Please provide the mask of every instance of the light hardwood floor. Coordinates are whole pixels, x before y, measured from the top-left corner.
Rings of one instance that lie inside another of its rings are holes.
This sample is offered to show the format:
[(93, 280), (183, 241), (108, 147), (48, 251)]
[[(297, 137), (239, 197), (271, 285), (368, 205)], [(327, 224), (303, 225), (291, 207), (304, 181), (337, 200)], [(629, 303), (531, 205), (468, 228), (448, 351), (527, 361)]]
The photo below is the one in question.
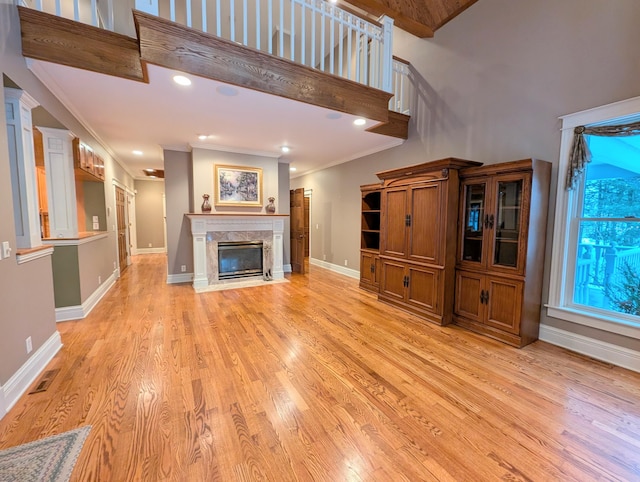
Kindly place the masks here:
[(305, 481), (536, 480), (640, 480), (640, 374), (598, 362), (539, 341), (519, 350), (454, 327), (437, 327), (383, 304), (357, 288), (357, 281), (313, 266), (307, 276), (291, 275), (289, 283), (195, 295), (191, 285), (166, 285), (165, 257), (161, 255), (141, 255), (85, 320), (58, 324), (65, 346), (48, 367), (61, 369), (47, 392), (24, 396), (0, 423), (0, 449), (90, 424), (92, 428), (71, 478), (76, 481), (233, 481), (240, 480)]

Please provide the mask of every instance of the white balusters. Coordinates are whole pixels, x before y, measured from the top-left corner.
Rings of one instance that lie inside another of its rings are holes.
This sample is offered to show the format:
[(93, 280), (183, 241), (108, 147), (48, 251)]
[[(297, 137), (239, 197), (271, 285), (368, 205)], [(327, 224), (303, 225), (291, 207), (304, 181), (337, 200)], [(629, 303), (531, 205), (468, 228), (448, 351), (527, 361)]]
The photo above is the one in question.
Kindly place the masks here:
[[(408, 110), (408, 87), (407, 72), (392, 65), (392, 38), (393, 20), (385, 16), (380, 19), (381, 24), (371, 23), (322, 0), (232, 0), (134, 0), (136, 9), (155, 15), (167, 15), (171, 21), (184, 22), (188, 27), (200, 29), (218, 36), (278, 56), (387, 91), (395, 93), (394, 109)], [(36, 9), (59, 15), (72, 15), (74, 20), (83, 21), (113, 29), (114, 7), (123, 8), (123, 3), (116, 0), (33, 0)], [(159, 10), (162, 1), (163, 13)]]

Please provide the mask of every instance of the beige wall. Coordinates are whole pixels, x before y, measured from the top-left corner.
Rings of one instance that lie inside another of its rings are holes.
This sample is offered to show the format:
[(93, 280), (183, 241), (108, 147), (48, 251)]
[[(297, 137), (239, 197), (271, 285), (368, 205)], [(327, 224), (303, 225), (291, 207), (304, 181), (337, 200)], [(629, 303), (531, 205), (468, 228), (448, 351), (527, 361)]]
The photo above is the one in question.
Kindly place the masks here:
[[(9, 241), (14, 250), (11, 257), (0, 262), (0, 385), (5, 384), (42, 346), (56, 331), (51, 260), (46, 258), (18, 265), (15, 256), (16, 237), (15, 238), (5, 118), (3, 114), (0, 118), (0, 241)], [(104, 187), (106, 196), (108, 237), (97, 256), (102, 257), (106, 266), (111, 266), (116, 259), (115, 214), (115, 201), (112, 183), (114, 179), (122, 184), (133, 188), (133, 179), (108, 154), (79, 122), (28, 69), (21, 53), (20, 27), (16, 8), (12, 0), (0, 0), (0, 71), (31, 95), (53, 118), (80, 137), (105, 158), (106, 180)], [(27, 356), (25, 346), (25, 338), (32, 336), (33, 352)], [(99, 271), (108, 275), (113, 271), (101, 266)], [(1, 106), (4, 110), (4, 94), (0, 93)]]
[[(280, 203), (278, 185), (278, 162), (276, 158), (194, 148), (192, 153), (193, 169), (193, 203), (195, 207), (195, 212), (199, 212), (203, 201), (202, 194), (209, 194), (213, 212), (265, 213), (264, 206), (268, 203), (267, 198), (271, 196), (276, 198), (275, 204), (278, 210)], [(256, 207), (236, 207), (214, 206), (214, 165), (227, 165), (260, 168), (262, 172), (262, 186), (263, 190), (262, 197), (262, 206)]]
[(140, 180), (135, 180), (135, 187), (136, 192), (135, 201), (136, 235), (138, 249), (161, 248), (165, 248), (164, 203), (164, 181)]
[[(353, 268), (358, 266), (359, 185), (377, 181), (376, 171), (452, 156), (493, 163), (537, 156), (554, 164), (548, 232), (552, 228), (560, 137), (558, 116), (640, 95), (640, 64), (637, 60), (640, 31), (637, 27), (640, 5), (636, 0), (605, 2), (598, 0), (537, 0), (533, 1), (481, 0), (435, 34), (435, 39), (419, 39), (397, 29), (394, 34), (394, 54), (411, 62), (413, 80), (418, 91), (413, 102), (409, 138), (402, 146), (293, 180), (292, 187), (313, 188), (312, 218), (321, 225), (311, 229), (312, 257), (319, 259), (326, 253), (328, 261), (342, 266), (345, 258)], [(543, 323), (640, 351), (640, 341), (574, 325), (543, 316)], [(549, 235), (543, 301), (547, 299), (551, 239)]]
[(166, 208), (167, 249), (168, 275), (181, 275), (181, 265), (186, 267), (186, 273), (193, 273), (193, 248), (188, 219), (183, 215), (193, 211), (192, 185), (193, 179), (192, 172), (191, 153), (165, 150), (164, 157)]

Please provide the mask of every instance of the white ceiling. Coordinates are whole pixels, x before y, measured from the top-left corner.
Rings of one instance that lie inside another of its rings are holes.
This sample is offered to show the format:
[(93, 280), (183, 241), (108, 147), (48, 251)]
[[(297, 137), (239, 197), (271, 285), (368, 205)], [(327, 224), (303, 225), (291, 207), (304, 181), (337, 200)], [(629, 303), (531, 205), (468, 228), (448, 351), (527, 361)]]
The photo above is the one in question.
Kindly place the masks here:
[[(399, 145), (403, 140), (366, 132), (376, 122), (368, 120), (365, 126), (357, 127), (353, 125), (354, 116), (336, 113), (330, 110), (190, 75), (192, 86), (182, 87), (174, 83), (172, 77), (178, 72), (153, 65), (148, 66), (149, 84), (127, 80), (41, 61), (31, 61), (31, 69), (116, 159), (136, 178), (144, 178), (142, 170), (146, 168), (163, 168), (163, 149), (188, 150), (193, 147), (214, 149), (273, 157), (296, 168), (294, 177)], [(291, 146), (291, 152), (282, 155), (279, 148), (283, 145)], [(206, 141), (197, 140), (200, 134), (210, 135)], [(142, 156), (133, 155), (132, 150), (144, 151)], [(237, 95), (225, 95), (221, 93), (229, 90)]]

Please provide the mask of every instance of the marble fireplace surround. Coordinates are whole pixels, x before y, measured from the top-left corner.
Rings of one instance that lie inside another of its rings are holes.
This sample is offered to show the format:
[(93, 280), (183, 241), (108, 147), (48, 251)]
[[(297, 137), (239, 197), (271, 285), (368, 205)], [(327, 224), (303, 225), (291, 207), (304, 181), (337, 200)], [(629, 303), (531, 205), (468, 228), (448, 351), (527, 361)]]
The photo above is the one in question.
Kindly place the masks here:
[(250, 286), (268, 282), (259, 277), (218, 280), (218, 241), (263, 241), (263, 266), (265, 274), (269, 269), (273, 280), (284, 280), (283, 259), (283, 247), (284, 215), (246, 214), (186, 214), (190, 222), (193, 241), (193, 256), (194, 272), (193, 287), (198, 292), (220, 289), (224, 285), (233, 285), (233, 287)]

